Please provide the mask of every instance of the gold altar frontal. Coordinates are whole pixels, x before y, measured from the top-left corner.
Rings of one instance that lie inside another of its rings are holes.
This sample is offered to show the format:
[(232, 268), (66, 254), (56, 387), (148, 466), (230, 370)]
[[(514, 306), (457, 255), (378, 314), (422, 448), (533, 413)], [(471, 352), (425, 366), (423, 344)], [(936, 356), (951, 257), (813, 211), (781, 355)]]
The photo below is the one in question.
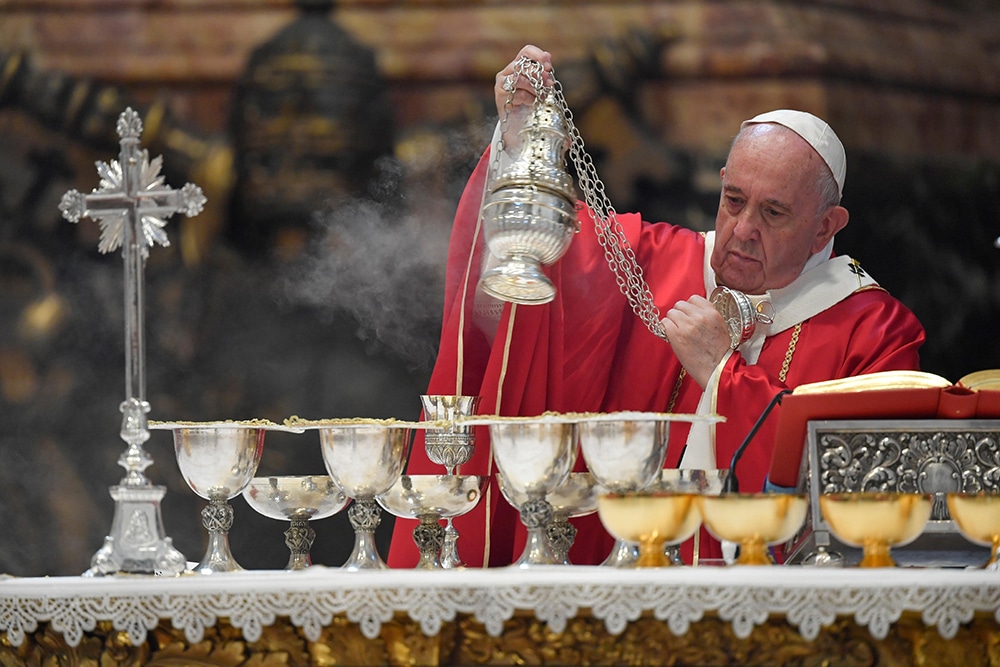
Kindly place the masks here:
[(265, 629), (259, 640), (251, 642), (223, 618), (199, 642), (191, 643), (167, 621), (160, 622), (143, 645), (133, 646), (126, 633), (114, 630), (110, 621), (100, 622), (77, 647), (71, 647), (47, 624), (31, 635), (21, 647), (13, 647), (7, 639), (0, 640), (1, 665), (128, 665), (143, 666), (216, 665), (221, 667), (279, 665), (321, 667), (340, 665), (671, 665), (675, 666), (744, 665), (878, 665), (893, 666), (926, 665), (966, 667), (1000, 664), (1000, 627), (990, 614), (978, 613), (951, 639), (946, 639), (912, 612), (903, 615), (884, 639), (877, 639), (850, 618), (839, 618), (812, 640), (806, 640), (780, 617), (771, 617), (745, 638), (736, 637), (730, 625), (712, 614), (693, 624), (685, 635), (675, 636), (665, 624), (648, 614), (629, 624), (621, 635), (611, 635), (601, 621), (584, 614), (570, 621), (563, 632), (555, 633), (531, 614), (522, 612), (504, 623), (502, 636), (492, 637), (469, 614), (461, 614), (432, 637), (425, 636), (416, 622), (401, 613), (382, 626), (379, 636), (370, 640), (342, 614), (324, 628), (318, 641), (310, 641), (284, 617)]
[(459, 665), (486, 664), (759, 665), (1000, 665), (1000, 579), (995, 572), (959, 569), (884, 568), (879, 570), (810, 568), (798, 566), (674, 567), (643, 570), (598, 567), (552, 566), (530, 569), (349, 572), (321, 566), (298, 572), (269, 571), (174, 577), (61, 577), (0, 579), (0, 665)]

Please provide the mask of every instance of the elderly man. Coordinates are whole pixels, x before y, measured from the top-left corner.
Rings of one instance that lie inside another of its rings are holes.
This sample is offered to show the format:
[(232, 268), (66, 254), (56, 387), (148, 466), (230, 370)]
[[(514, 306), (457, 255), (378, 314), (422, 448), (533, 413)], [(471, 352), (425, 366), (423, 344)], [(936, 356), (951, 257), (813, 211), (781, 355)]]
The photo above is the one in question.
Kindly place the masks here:
[[(780, 109), (743, 122), (721, 174), (721, 194), (714, 233), (701, 234), (679, 226), (647, 223), (634, 213), (617, 216), (661, 314), (668, 343), (657, 337), (633, 314), (605, 260), (590, 212), (580, 206), (581, 229), (565, 256), (546, 270), (557, 289), (557, 298), (548, 305), (491, 307), (489, 298), (475, 290), (483, 249), (477, 222), (492, 151), (487, 151), (471, 178), (460, 203), (452, 233), (442, 340), (428, 394), (480, 394), (482, 414), (536, 415), (548, 410), (608, 412), (622, 410), (695, 413), (706, 398), (725, 419), (707, 438), (678, 423), (671, 426), (666, 467), (725, 467), (775, 394), (801, 384), (880, 371), (919, 368), (918, 351), (925, 331), (912, 313), (884, 290), (852, 259), (833, 254), (833, 237), (848, 223), (848, 211), (839, 205), (847, 167), (843, 147), (829, 125), (809, 113)], [(473, 513), (454, 521), (461, 534), (461, 555), (468, 565), (506, 565), (518, 557), (525, 541), (518, 516), (492, 485), (490, 491)], [(725, 321), (708, 298), (718, 285), (770, 302), (774, 320), (743, 342), (733, 341)], [(770, 464), (777, 419), (772, 413), (739, 463), (738, 474), (742, 491), (761, 491)], [(575, 520), (579, 530), (570, 558), (573, 563), (601, 563), (614, 544), (594, 515)], [(399, 521), (390, 552), (390, 565), (406, 568), (417, 562), (409, 522)], [(485, 432), (463, 474), (489, 474), (493, 471)], [(496, 99), (502, 117), (512, 93), (503, 86), (518, 59), (497, 74)], [(409, 473), (441, 472), (416, 445), (409, 463)], [(535, 92), (522, 76), (513, 95), (513, 106), (531, 104)], [(519, 53), (551, 70), (551, 55), (528, 45)], [(718, 556), (718, 543), (702, 546), (702, 557)]]

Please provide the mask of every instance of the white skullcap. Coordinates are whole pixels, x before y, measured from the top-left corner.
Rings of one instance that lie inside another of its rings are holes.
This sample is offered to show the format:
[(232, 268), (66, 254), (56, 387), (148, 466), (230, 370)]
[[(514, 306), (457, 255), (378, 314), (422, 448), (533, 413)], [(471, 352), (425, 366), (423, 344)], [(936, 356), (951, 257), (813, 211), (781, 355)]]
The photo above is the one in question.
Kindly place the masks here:
[(838, 191), (842, 196), (846, 172), (846, 155), (843, 145), (831, 127), (824, 121), (810, 113), (794, 110), (781, 109), (761, 114), (741, 123), (741, 129), (750, 124), (775, 123), (783, 126), (795, 132), (811, 145), (829, 167), (838, 186)]

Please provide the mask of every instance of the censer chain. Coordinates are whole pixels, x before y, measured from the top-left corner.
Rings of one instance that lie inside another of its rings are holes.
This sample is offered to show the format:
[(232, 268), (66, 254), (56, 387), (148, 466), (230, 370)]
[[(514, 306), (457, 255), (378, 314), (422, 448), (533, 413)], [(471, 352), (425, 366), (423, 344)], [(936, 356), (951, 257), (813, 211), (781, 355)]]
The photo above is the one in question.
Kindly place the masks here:
[(543, 70), (541, 64), (523, 56), (515, 66), (515, 76), (523, 75), (531, 82), (539, 99), (551, 94), (564, 117), (570, 135), (571, 143), (569, 151), (570, 158), (577, 171), (577, 179), (587, 205), (593, 213), (597, 238), (604, 251), (605, 258), (615, 277), (620, 290), (627, 299), (633, 311), (652, 333), (667, 342), (666, 333), (661, 321), (661, 316), (630, 243), (610, 201), (591, 157), (586, 151), (583, 139), (573, 120), (573, 115), (566, 103), (561, 84), (552, 70), (553, 86), (545, 86), (542, 78)]

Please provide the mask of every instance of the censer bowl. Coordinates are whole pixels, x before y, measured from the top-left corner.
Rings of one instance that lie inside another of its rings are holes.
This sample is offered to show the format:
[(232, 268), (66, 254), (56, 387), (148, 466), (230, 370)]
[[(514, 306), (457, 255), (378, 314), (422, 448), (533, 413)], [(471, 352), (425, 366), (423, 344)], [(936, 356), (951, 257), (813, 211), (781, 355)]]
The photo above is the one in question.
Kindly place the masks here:
[(692, 536), (701, 524), (701, 515), (694, 495), (682, 493), (654, 492), (640, 492), (624, 494), (602, 494), (598, 500), (598, 514), (607, 531), (618, 540), (639, 543), (639, 556), (633, 567), (660, 567), (673, 565), (673, 561), (664, 554), (666, 546), (680, 543)]
[(808, 508), (808, 498), (803, 494), (774, 494), (760, 493), (754, 494), (727, 493), (719, 495), (697, 495), (703, 521), (708, 531), (716, 538), (738, 543), (741, 549), (735, 565), (770, 565), (774, 562), (767, 550), (767, 546), (786, 542), (794, 536), (804, 523)]
[(988, 493), (948, 493), (947, 502), (950, 515), (955, 522), (961, 534), (973, 544), (991, 547), (990, 559), (982, 568), (995, 571), (1000, 570), (1000, 562), (997, 555), (1000, 550), (1000, 494)]
[(934, 494), (886, 492), (846, 492), (820, 495), (819, 500), (821, 512), (832, 532), (843, 544), (863, 548), (863, 556), (858, 567), (892, 567), (896, 565), (890, 553), (892, 547), (909, 544), (921, 534), (931, 515)]
[(499, 299), (522, 304), (538, 304), (550, 302), (555, 296), (555, 288), (543, 272), (540, 265), (553, 263), (565, 254), (577, 229), (577, 216), (574, 203), (567, 198), (527, 185), (507, 187), (495, 193), (483, 207), (484, 234), (491, 253), (502, 262), (483, 274), (479, 284), (486, 293)]

